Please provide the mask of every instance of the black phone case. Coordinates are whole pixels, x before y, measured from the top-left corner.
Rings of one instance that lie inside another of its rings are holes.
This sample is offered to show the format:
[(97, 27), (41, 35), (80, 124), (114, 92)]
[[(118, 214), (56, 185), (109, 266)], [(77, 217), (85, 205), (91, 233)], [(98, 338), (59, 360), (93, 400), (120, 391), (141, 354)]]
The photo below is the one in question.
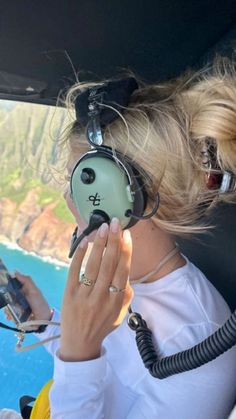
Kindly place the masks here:
[(16, 323), (20, 322), (21, 323), (27, 320), (32, 312), (27, 300), (24, 295), (21, 291), (22, 285), (16, 278), (11, 276), (8, 272), (6, 267), (3, 263), (0, 258), (0, 272), (1, 276), (0, 293), (0, 309), (8, 305), (13, 319)]

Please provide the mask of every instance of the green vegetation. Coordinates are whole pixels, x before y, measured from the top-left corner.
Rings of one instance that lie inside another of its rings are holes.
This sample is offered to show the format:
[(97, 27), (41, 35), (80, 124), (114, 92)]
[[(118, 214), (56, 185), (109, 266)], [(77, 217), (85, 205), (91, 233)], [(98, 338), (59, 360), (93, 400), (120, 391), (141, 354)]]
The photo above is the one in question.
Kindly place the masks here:
[[(20, 205), (26, 197), (27, 193), (33, 189), (37, 188), (38, 192), (38, 198), (37, 202), (42, 208), (49, 204), (56, 203), (56, 205), (53, 212), (57, 218), (66, 222), (70, 223), (74, 223), (74, 218), (69, 211), (66, 204), (61, 192), (52, 188), (51, 186), (45, 185), (38, 179), (32, 179), (20, 184), (19, 177), (19, 173), (18, 168), (17, 170), (9, 174), (1, 179), (0, 192), (0, 199), (4, 197), (9, 199), (17, 203), (17, 205)], [(16, 183), (17, 181), (17, 189), (15, 188)]]
[(40, 105), (13, 102), (3, 101), (0, 100), (0, 199), (6, 197), (20, 205), (25, 198), (28, 192), (37, 188), (38, 197), (37, 204), (43, 207), (55, 202), (54, 214), (61, 220), (74, 223), (74, 219), (70, 214), (67, 208), (62, 195), (61, 189), (56, 182), (52, 183), (48, 182), (51, 178), (48, 168), (48, 162), (54, 162), (55, 169), (58, 169), (58, 163), (62, 164), (58, 147), (61, 131), (63, 130), (66, 116), (64, 110)]
[(40, 192), (38, 200), (38, 204), (43, 207), (57, 201), (62, 199), (61, 193), (58, 191), (49, 187), (48, 185), (42, 185), (41, 183), (42, 188)]
[(63, 220), (63, 221), (71, 223), (75, 223), (75, 220), (71, 213), (69, 211), (64, 200), (61, 199), (58, 203), (53, 212), (54, 212), (55, 216), (59, 219)]
[(11, 172), (6, 175), (1, 177), (0, 186), (0, 198), (5, 197), (10, 199), (18, 204), (20, 204), (24, 199), (28, 191), (34, 187), (33, 185), (32, 187), (31, 181), (27, 182), (22, 182), (20, 179), (20, 175), (21, 171), (20, 168), (18, 168)]

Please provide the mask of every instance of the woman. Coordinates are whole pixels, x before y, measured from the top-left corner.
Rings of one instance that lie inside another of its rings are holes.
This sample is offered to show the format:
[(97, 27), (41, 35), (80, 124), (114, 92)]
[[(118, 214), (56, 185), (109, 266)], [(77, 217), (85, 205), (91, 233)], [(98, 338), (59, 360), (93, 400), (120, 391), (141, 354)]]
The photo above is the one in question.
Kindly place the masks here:
[[(158, 193), (160, 197), (159, 209), (153, 217), (138, 222), (128, 230), (123, 231), (118, 218), (113, 218), (109, 226), (105, 221), (97, 231), (81, 242), (76, 250), (70, 267), (61, 316), (61, 342), (47, 343), (47, 349), (55, 356), (54, 381), (50, 393), (51, 418), (128, 419), (156, 418), (169, 419), (222, 419), (228, 417), (235, 398), (236, 378), (235, 347), (213, 361), (197, 369), (171, 376), (163, 380), (153, 378), (143, 364), (136, 346), (134, 333), (128, 326), (126, 320), (129, 305), (145, 319), (153, 334), (153, 341), (157, 352), (162, 357), (184, 350), (205, 339), (222, 325), (230, 315), (230, 309), (217, 291), (205, 277), (175, 246), (176, 237), (202, 231), (206, 228), (199, 220), (217, 200), (231, 198), (232, 193), (222, 194), (220, 190), (222, 174), (225, 170), (236, 172), (236, 141), (236, 74), (223, 63), (215, 65), (211, 71), (160, 85), (141, 86), (130, 94), (128, 106), (101, 105), (102, 109), (114, 107), (118, 117), (102, 126), (102, 135), (105, 145), (126, 156), (140, 169), (147, 200), (145, 213), (150, 213)], [(77, 114), (77, 121), (73, 124), (68, 136), (70, 153), (67, 167), (69, 178), (78, 160), (89, 149), (85, 127)], [(17, 277), (24, 285), (23, 289), (32, 307), (35, 318), (47, 320), (52, 317), (49, 306), (29, 278), (17, 273)], [(86, 226), (70, 196), (69, 188), (64, 196), (82, 232)], [(76, 84), (68, 94), (68, 102), (76, 102), (78, 95), (94, 86)], [(89, 240), (94, 242), (86, 264), (84, 276), (78, 281)], [(49, 326), (39, 339), (58, 334), (57, 327)], [(57, 319), (60, 314), (54, 312), (53, 319)]]

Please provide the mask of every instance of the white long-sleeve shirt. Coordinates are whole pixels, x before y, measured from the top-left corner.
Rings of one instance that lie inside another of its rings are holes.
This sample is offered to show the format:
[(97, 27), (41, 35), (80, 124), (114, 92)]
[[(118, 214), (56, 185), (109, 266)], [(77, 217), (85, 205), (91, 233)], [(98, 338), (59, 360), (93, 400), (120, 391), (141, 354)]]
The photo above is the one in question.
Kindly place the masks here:
[[(228, 417), (236, 397), (236, 346), (216, 359), (196, 369), (169, 377), (162, 380), (153, 378), (144, 366), (136, 347), (135, 334), (128, 326), (125, 319), (122, 324), (104, 340), (102, 356), (94, 360), (79, 362), (63, 362), (55, 355), (60, 341), (46, 344), (47, 348), (54, 356), (55, 361), (54, 374), (54, 383), (50, 391), (51, 419), (192, 419), (224, 419)], [(230, 315), (230, 310), (221, 296), (200, 270), (187, 260), (187, 264), (153, 283), (133, 285), (135, 293), (132, 303), (132, 310), (140, 313), (153, 333), (154, 344), (160, 356), (167, 356), (186, 349), (205, 339), (222, 325)], [(59, 332), (51, 325), (39, 338), (44, 338)]]

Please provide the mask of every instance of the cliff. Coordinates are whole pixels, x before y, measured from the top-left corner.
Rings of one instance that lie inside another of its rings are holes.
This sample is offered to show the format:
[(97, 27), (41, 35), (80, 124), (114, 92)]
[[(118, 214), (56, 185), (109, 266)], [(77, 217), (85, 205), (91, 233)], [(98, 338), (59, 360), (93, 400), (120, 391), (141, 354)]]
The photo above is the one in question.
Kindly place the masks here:
[(27, 251), (31, 251), (41, 256), (49, 256), (68, 263), (69, 259), (67, 258), (72, 233), (75, 227), (75, 224), (60, 219), (55, 215), (54, 211), (59, 202), (57, 201), (43, 206), (38, 203), (41, 190), (40, 188), (34, 188), (28, 192), (22, 202), (18, 204), (11, 199), (6, 197), (0, 198), (0, 240), (8, 240), (18, 245)]
[(0, 166), (1, 170), (0, 177), (0, 241), (9, 241), (17, 244), (26, 250), (34, 252), (41, 256), (50, 256), (64, 262), (70, 262), (67, 258), (71, 235), (75, 226), (73, 218), (69, 213), (61, 195), (63, 184), (63, 178), (67, 156), (67, 148), (61, 146), (60, 139), (65, 127), (68, 123), (65, 109), (17, 102), (0, 101)]

